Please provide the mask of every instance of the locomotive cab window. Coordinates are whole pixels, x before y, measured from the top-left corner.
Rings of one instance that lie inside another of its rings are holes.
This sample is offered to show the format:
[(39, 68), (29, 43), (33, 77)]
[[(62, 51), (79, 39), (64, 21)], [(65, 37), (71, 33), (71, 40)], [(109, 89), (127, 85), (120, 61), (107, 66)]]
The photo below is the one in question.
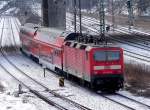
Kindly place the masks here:
[(94, 60), (97, 61), (115, 61), (120, 59), (120, 52), (118, 51), (96, 51), (94, 54)]
[(120, 52), (118, 51), (108, 51), (107, 53), (107, 57), (108, 61), (117, 60), (121, 59), (120, 58)]

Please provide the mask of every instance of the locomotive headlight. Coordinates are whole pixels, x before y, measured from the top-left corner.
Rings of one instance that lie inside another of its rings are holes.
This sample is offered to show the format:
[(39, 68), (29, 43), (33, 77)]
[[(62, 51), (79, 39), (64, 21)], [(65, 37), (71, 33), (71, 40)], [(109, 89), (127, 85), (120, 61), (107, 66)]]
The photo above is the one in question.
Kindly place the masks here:
[(103, 70), (104, 68), (104, 66), (94, 66), (94, 70)]

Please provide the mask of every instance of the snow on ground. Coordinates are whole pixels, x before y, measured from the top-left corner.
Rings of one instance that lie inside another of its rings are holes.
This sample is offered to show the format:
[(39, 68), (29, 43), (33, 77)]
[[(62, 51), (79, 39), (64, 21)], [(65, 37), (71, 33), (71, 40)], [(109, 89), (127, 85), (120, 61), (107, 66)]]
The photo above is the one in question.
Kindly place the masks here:
[[(2, 37), (3, 35), (2, 40), (1, 44), (2, 43), (1, 45), (4, 47), (5, 46), (9, 46), (14, 45), (14, 43), (13, 39), (14, 41), (12, 31), (10, 23), (10, 19), (8, 17), (8, 20), (6, 16), (4, 19), (4, 26), (3, 28), (3, 25), (2, 25), (1, 29), (3, 29), (2, 32), (3, 30), (2, 35), (3, 33)], [(3, 23), (0, 23), (2, 24), (3, 24)]]
[(56, 109), (52, 107), (47, 104), (39, 99), (35, 96), (29, 92), (28, 91), (27, 89), (23, 88), (23, 91), (27, 92), (25, 93), (20, 95), (20, 97), (15, 97), (18, 90), (18, 82), (17, 82), (9, 75), (0, 67), (0, 82), (5, 88), (4, 87), (4, 92), (1, 92), (0, 95), (0, 108), (1, 106), (0, 110), (9, 110), (7, 109), (12, 110), (49, 110), (51, 107), (51, 110), (55, 110)]
[(17, 45), (15, 46), (20, 46), (20, 40), (19, 35), (16, 24), (15, 23), (15, 22), (19, 22), (14, 20), (18, 18), (6, 16), (4, 18), (3, 16), (0, 20), (0, 35), (3, 34), (2, 36), (2, 40), (1, 43), (3, 44), (0, 44), (4, 47), (5, 46), (12, 46)]
[(129, 96), (131, 98), (146, 104), (149, 105), (150, 105), (150, 99), (149, 98), (145, 98), (140, 96), (137, 97), (137, 96), (130, 93), (126, 91), (119, 91), (119, 93), (125, 96)]
[(31, 104), (27, 103), (23, 103), (21, 99), (22, 98), (18, 98), (3, 94), (0, 94), (0, 106), (1, 108), (0, 109), (3, 110), (9, 110), (7, 109), (12, 110), (21, 110), (19, 109), (24, 110), (37, 110), (35, 106)]
[[(52, 106), (51, 106), (44, 102), (40, 99), (36, 97), (27, 90), (28, 89), (22, 88), (27, 92), (19, 96), (21, 97), (19, 98), (14, 97), (18, 90), (18, 82), (16, 82), (13, 78), (8, 75), (7, 74), (1, 67), (0, 69), (0, 83), (4, 85), (5, 89), (4, 93), (1, 93), (0, 96), (0, 110), (8, 110), (6, 109), (13, 110), (50, 110), (55, 110), (57, 109)], [(0, 36), (2, 33), (2, 28), (3, 30), (2, 42), (2, 46), (11, 46), (15, 44), (16, 41), (17, 46), (18, 45), (20, 45), (20, 41), (18, 33), (17, 26), (16, 27), (15, 22), (19, 22), (16, 18), (12, 17), (11, 17), (5, 16), (7, 17), (2, 17), (0, 21)], [(9, 68), (11, 72), (14, 69)], [(14, 41), (13, 37), (15, 38), (15, 42)], [(1, 61), (3, 60), (0, 57)], [(4, 25), (4, 29), (3, 29), (3, 25)], [(11, 95), (6, 95), (9, 94)], [(14, 33), (14, 37), (13, 35)], [(4, 21), (4, 24), (3, 23)]]
[(0, 1), (0, 9), (4, 7), (8, 2), (6, 1)]
[(16, 7), (12, 7), (14, 8), (10, 8), (1, 14), (6, 15), (10, 15), (8, 16), (12, 15), (13, 17), (13, 15), (18, 13), (20, 9)]
[(19, 35), (20, 29), (19, 29), (21, 24), (20, 23), (18, 19), (18, 18), (17, 18), (14, 17), (10, 19), (12, 26), (13, 31), (12, 31), (14, 35), (15, 39), (14, 38), (14, 42), (16, 46), (20, 46), (21, 44), (20, 38)]
[[(88, 28), (89, 30), (93, 30), (95, 32), (99, 32), (96, 30), (99, 30), (99, 25), (98, 27), (99, 21), (97, 19), (85, 16), (83, 16), (83, 23), (84, 27)], [(121, 47), (130, 51), (132, 51), (136, 53), (138, 49), (138, 53), (142, 55), (149, 56), (150, 56), (150, 55), (149, 51), (144, 50), (136, 47), (131, 46), (131, 45), (120, 43), (117, 42), (117, 44), (121, 46)], [(150, 64), (147, 62), (143, 61), (136, 58), (130, 57), (125, 55), (125, 62), (128, 63), (134, 63), (132, 62), (140, 64), (141, 64), (141, 63), (145, 65), (143, 66), (148, 66), (149, 68)], [(67, 20), (67, 30), (75, 31), (73, 30), (74, 28), (73, 23), (69, 20)], [(149, 33), (145, 32), (142, 31), (144, 30), (139, 30), (133, 29), (133, 31), (142, 33), (148, 35), (146, 34), (150, 35), (150, 31)], [(67, 12), (67, 17), (72, 18), (73, 16), (72, 14), (68, 13)], [(118, 28), (122, 28), (124, 30), (128, 30), (128, 28), (126, 27), (118, 26)], [(110, 24), (112, 23), (106, 22), (106, 24)], [(132, 44), (132, 45), (136, 45), (137, 46), (136, 44)], [(114, 33), (112, 32), (110, 31), (110, 33)], [(87, 25), (84, 25), (85, 24)]]
[[(84, 24), (88, 24), (88, 25), (93, 27), (94, 25), (96, 29), (99, 29), (99, 20), (98, 19), (86, 16), (82, 16), (82, 20)], [(146, 35), (150, 35), (150, 31), (148, 30), (147, 32), (147, 29), (139, 28), (134, 29), (136, 28), (134, 27), (133, 26), (131, 31), (136, 32), (142, 33)], [(128, 32), (129, 25), (128, 27), (128, 25), (126, 26), (117, 25), (115, 29), (117, 32), (119, 28), (119, 30), (122, 29), (123, 29), (123, 30)], [(66, 16), (70, 18), (74, 17), (73, 16), (73, 15), (69, 13), (68, 12)], [(113, 23), (106, 21), (105, 20), (106, 25), (109, 24), (111, 25)]]
[[(29, 75), (46, 85), (51, 89), (58, 93), (63, 95), (69, 98), (70, 99), (75, 101), (90, 108), (94, 110), (101, 110), (99, 109), (106, 110), (116, 110), (116, 108), (119, 108), (119, 110), (124, 110), (126, 109), (117, 104), (106, 99), (95, 93), (90, 91), (85, 88), (79, 86), (67, 80), (65, 82), (65, 87), (59, 87), (58, 82), (59, 78), (54, 75), (54, 74), (47, 70), (46, 73), (46, 78), (43, 77), (43, 69), (37, 64), (32, 61), (26, 57), (19, 54), (16, 54), (12, 55), (12, 53), (9, 57), (16, 65)], [(150, 99), (145, 98), (141, 99), (144, 101), (145, 99), (150, 105)], [(141, 110), (146, 110), (144, 109), (146, 108), (142, 109), (144, 108), (141, 109), (141, 106), (140, 106), (135, 107)], [(138, 97), (135, 97), (132, 95), (134, 98), (138, 100)], [(136, 104), (130, 103), (134, 105), (131, 106), (136, 106)], [(124, 102), (122, 103), (126, 103), (128, 102)], [(126, 93), (128, 93), (127, 91)]]
[[(65, 86), (64, 88), (60, 88), (58, 85), (58, 78), (54, 75), (49, 72), (50, 71), (46, 71), (46, 78), (43, 77), (43, 69), (38, 65), (33, 62), (27, 58), (19, 54), (17, 56), (16, 53), (13, 57), (11, 54), (10, 58), (12, 58), (11, 60), (20, 68), (36, 79), (39, 80), (44, 84), (58, 93), (63, 95), (77, 102), (82, 104), (95, 110), (103, 109), (104, 110), (116, 110), (116, 108), (119, 108), (119, 110), (124, 110), (126, 109), (119, 105), (104, 98), (103, 98), (99, 95), (89, 91), (84, 88), (81, 87), (68, 81), (65, 82)], [(5, 21), (4, 25), (5, 29), (4, 30), (3, 38), (2, 42), (3, 46), (6, 45), (14, 45), (12, 37), (13, 37), (10, 26), (10, 25), (12, 21), (12, 27), (15, 34), (15, 38), (18, 38), (17, 41), (18, 43), (19, 41), (18, 35), (17, 31), (14, 21), (15, 18), (13, 18), (5, 17), (5, 20), (4, 19), (3, 17), (1, 20), (0, 29), (0, 33), (2, 33), (2, 32), (3, 21)], [(45, 103), (41, 105), (38, 104), (42, 102), (34, 96), (29, 93), (28, 93), (24, 95), (26, 96), (22, 96), (20, 100), (25, 98), (26, 99), (29, 95), (30, 99), (28, 99), (29, 103), (30, 104), (26, 106), (29, 107), (31, 107), (30, 110), (32, 110), (32, 108), (33, 106), (33, 110), (37, 110), (35, 109), (38, 108), (38, 110), (43, 110), (43, 106), (44, 108), (44, 110), (48, 110), (48, 108), (55, 109), (47, 105), (45, 108)], [(13, 84), (16, 82), (12, 79), (13, 80), (6, 79), (9, 77), (5, 77), (8, 75), (4, 75), (4, 70), (0, 69), (0, 73), (1, 71), (3, 74), (0, 74), (0, 81), (5, 82), (6, 88), (8, 88), (7, 86), (14, 86), (16, 87), (11, 90), (13, 91), (17, 90), (17, 85), (19, 84)], [(149, 99), (141, 98), (134, 97), (133, 95), (129, 95), (132, 96), (138, 100), (147, 101), (148, 105), (150, 103)], [(15, 100), (15, 98), (13, 103), (20, 103), (25, 104), (21, 102), (16, 102), (19, 100)], [(8, 97), (4, 93), (2, 97)], [(6, 81), (11, 81), (14, 83), (9, 83)], [(6, 102), (4, 103), (10, 102), (6, 100)], [(5, 102), (5, 98), (3, 98), (4, 100)], [(21, 108), (23, 106), (22, 104)], [(3, 63), (5, 62), (0, 62)], [(9, 100), (9, 95), (8, 98)]]
[[(124, 108), (103, 98), (98, 95), (94, 94), (89, 91), (86, 90), (81, 87), (67, 81), (65, 83), (65, 87), (63, 88), (59, 87), (58, 82), (58, 77), (57, 77), (48, 71), (46, 71), (46, 78), (43, 77), (43, 69), (38, 65), (33, 62), (27, 58), (20, 55), (14, 55), (15, 56), (11, 56), (12, 61), (24, 71), (29, 75), (46, 85), (50, 88), (56, 92), (65, 96), (77, 102), (82, 104), (95, 110), (103, 109), (104, 110), (114, 110), (117, 108), (115, 107), (120, 107), (120, 110), (124, 110)], [(16, 56), (17, 56), (17, 60), (16, 61)]]
[(11, 8), (8, 9), (8, 10), (3, 13), (10, 15), (11, 15), (12, 12), (16, 12), (17, 8), (15, 7)]
[(0, 110), (9, 110), (7, 109), (12, 110), (58, 110), (52, 106), (51, 106), (47, 104), (41, 100), (39, 99), (35, 96), (30, 93), (26, 93), (19, 97), (15, 97), (11, 94), (7, 94), (10, 92), (6, 93), (0, 93), (0, 108), (1, 106)]
[(134, 64), (139, 65), (146, 69), (147, 70), (149, 70), (150, 72), (150, 63), (148, 62), (143, 61), (129, 56), (124, 55), (124, 59), (125, 63), (130, 64)]
[(31, 7), (33, 11), (41, 17), (42, 15), (41, 16), (42, 12), (41, 11), (42, 7), (41, 9), (41, 4), (39, 3), (34, 2), (34, 5), (33, 3)]

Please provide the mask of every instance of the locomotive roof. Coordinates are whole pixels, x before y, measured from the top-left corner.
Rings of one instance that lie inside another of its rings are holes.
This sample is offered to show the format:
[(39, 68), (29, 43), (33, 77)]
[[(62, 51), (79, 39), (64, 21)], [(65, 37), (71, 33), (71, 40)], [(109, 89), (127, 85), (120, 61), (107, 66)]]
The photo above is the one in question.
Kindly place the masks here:
[[(96, 45), (94, 43), (90, 43), (86, 44), (82, 42), (81, 43), (72, 41), (67, 41), (65, 45), (68, 45), (68, 46), (76, 48), (85, 49), (87, 51), (89, 51), (94, 48), (119, 48), (119, 46), (113, 43), (107, 43), (107, 45), (104, 43), (103, 43)], [(68, 42), (70, 42), (69, 46), (68, 44)]]
[(37, 29), (39, 30), (37, 31), (39, 35), (34, 38), (37, 39), (38, 39), (47, 43), (52, 43), (57, 42), (58, 39), (63, 39), (63, 41), (70, 39), (68, 40), (74, 40), (75, 39), (75, 35), (73, 35), (77, 33), (73, 33), (69, 31), (66, 31), (53, 28), (39, 28), (41, 29)]
[[(63, 44), (64, 40), (68, 42), (71, 42), (72, 45), (69, 45), (74, 47), (77, 48), (79, 48), (85, 46), (86, 48), (86, 49), (90, 50), (91, 48), (106, 47), (120, 47), (116, 45), (117, 44), (107, 43), (107, 45), (104, 44), (104, 43), (97, 45), (93, 44), (95, 43), (90, 43), (86, 44), (82, 42), (83, 43), (80, 43), (73, 40), (75, 40), (78, 35), (79, 37), (79, 33), (73, 33), (69, 31), (66, 31), (54, 28), (50, 28), (38, 27), (40, 28), (36, 27), (38, 28), (37, 33), (37, 35), (33, 38), (36, 39), (45, 43), (51, 44), (55, 44), (59, 46), (61, 46)], [(29, 32), (34, 34), (36, 30), (34, 27), (37, 25), (27, 24), (29, 25), (22, 26), (21, 31), (23, 30), (24, 32), (29, 33)], [(76, 42), (77, 45), (75, 46), (73, 46)], [(59, 38), (59, 42), (58, 40), (57, 38)]]
[(87, 43), (74, 41), (69, 41), (67, 42), (76, 43), (82, 45), (90, 46), (93, 47), (97, 48), (98, 47), (120, 47), (115, 43), (106, 43), (108, 44), (104, 43), (96, 44), (96, 45), (93, 43)]
[(68, 35), (72, 34), (74, 35), (74, 39), (76, 36), (73, 34), (78, 34), (76, 33), (74, 33), (70, 31), (66, 31), (55, 28), (40, 28), (39, 27), (38, 32), (42, 33), (43, 36), (43, 34), (47, 35), (45, 34), (51, 35), (49, 37), (57, 38), (58, 37), (62, 37), (67, 40), (67, 37), (72, 37)]

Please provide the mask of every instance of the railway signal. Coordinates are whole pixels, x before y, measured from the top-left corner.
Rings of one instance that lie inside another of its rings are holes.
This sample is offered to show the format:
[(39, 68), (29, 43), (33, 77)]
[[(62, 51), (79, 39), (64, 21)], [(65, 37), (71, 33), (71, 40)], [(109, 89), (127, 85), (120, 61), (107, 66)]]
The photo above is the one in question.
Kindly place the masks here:
[(129, 16), (128, 16), (129, 30), (130, 31), (133, 25), (133, 7), (132, 0), (128, 0), (126, 3), (127, 5)]
[(131, 0), (128, 0), (127, 3), (127, 8), (131, 8)]

